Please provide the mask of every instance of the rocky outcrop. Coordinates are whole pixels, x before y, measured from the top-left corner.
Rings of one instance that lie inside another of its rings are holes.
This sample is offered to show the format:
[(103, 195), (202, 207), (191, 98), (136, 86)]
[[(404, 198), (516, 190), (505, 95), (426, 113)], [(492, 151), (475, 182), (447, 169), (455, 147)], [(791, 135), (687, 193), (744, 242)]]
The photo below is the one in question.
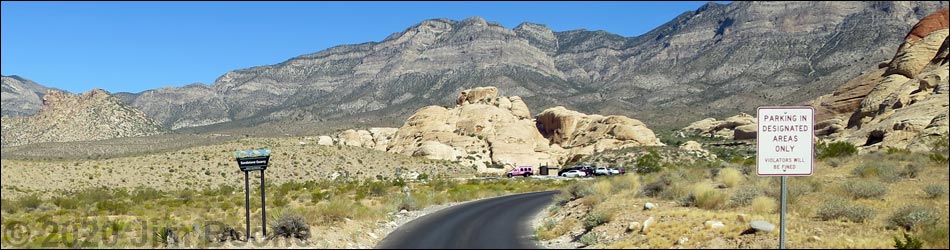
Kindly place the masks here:
[(690, 125), (681, 129), (682, 132), (707, 137), (715, 137), (738, 140), (756, 139), (757, 121), (754, 116), (744, 113), (739, 113), (741, 114), (729, 117), (724, 120), (717, 120), (714, 118), (708, 118), (691, 123)]
[(2, 115), (11, 115), (15, 116), (24, 115), (34, 115), (39, 111), (42, 104), (43, 96), (49, 88), (27, 79), (15, 75), (13, 76), (2, 76), (2, 94), (0, 94), (0, 99), (2, 99)]
[(50, 90), (43, 96), (43, 104), (36, 115), (24, 117), (4, 117), (2, 123), (2, 146), (12, 146), (36, 143), (99, 140), (121, 137), (129, 137), (155, 135), (166, 132), (142, 112), (127, 105), (116, 97), (103, 90), (95, 89), (82, 94), (75, 95), (56, 90)]
[[(457, 161), (465, 165), (475, 166), (480, 172), (500, 172), (504, 169), (488, 168), (496, 165), (523, 166), (556, 165), (577, 157), (609, 149), (633, 146), (649, 146), (662, 145), (652, 132), (642, 122), (622, 116), (611, 116), (587, 115), (559, 107), (547, 110), (537, 117), (541, 120), (565, 120), (569, 117), (549, 118), (549, 113), (569, 114), (579, 121), (570, 131), (565, 140), (552, 141), (544, 136), (539, 128), (544, 123), (530, 117), (530, 111), (519, 96), (499, 96), (496, 87), (479, 87), (462, 91), (457, 95), (458, 105), (452, 109), (439, 106), (427, 106), (416, 111), (399, 129), (389, 128), (373, 128), (368, 130), (346, 130), (337, 135), (337, 144), (366, 147), (395, 153), (441, 160)], [(573, 148), (568, 151), (564, 147)]]
[(632, 146), (656, 146), (663, 145), (651, 130), (646, 127), (644, 123), (637, 120), (622, 116), (611, 116), (589, 115), (566, 109), (562, 105), (542, 111), (536, 118), (538, 131), (553, 143), (565, 148), (576, 148), (595, 147), (594, 151), (599, 152), (608, 149)]
[[(368, 130), (354, 130), (352, 129), (346, 130), (338, 134), (336, 141), (339, 145), (363, 147), (384, 151), (388, 148), (390, 141), (397, 130), (397, 128), (371, 128)], [(321, 138), (320, 144), (325, 141)]]
[[(885, 68), (860, 76), (855, 80), (864, 81), (873, 88), (865, 95), (861, 93), (849, 94), (860, 100), (860, 104), (850, 113), (846, 113), (850, 108), (841, 109), (841, 113), (830, 117), (816, 124), (816, 132), (830, 140), (845, 140), (869, 150), (878, 150), (890, 148), (917, 150), (929, 150), (930, 142), (949, 132), (946, 119), (949, 99), (947, 89), (950, 70), (948, 66), (948, 50), (950, 50), (950, 30), (947, 23), (947, 9), (943, 9), (926, 17), (907, 34), (905, 41)], [(854, 85), (851, 81), (847, 85)]]

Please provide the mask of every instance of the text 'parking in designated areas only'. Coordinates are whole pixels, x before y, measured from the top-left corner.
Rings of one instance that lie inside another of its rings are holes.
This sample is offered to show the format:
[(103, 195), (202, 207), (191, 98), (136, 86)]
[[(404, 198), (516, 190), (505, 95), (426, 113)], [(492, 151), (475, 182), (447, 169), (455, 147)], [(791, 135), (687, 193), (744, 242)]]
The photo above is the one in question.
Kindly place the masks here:
[(807, 107), (760, 107), (757, 111), (758, 126), (757, 137), (757, 173), (761, 176), (811, 176), (813, 172), (813, 165), (814, 139), (813, 134), (814, 120), (814, 108)]

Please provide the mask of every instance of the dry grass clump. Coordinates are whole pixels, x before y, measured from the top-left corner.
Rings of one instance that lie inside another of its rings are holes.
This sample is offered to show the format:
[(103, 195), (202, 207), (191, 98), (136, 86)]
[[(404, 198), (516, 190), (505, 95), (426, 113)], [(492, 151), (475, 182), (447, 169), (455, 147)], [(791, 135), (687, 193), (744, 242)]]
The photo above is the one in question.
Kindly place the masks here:
[(732, 168), (725, 168), (721, 170), (720, 169), (718, 178), (720, 182), (731, 188), (736, 187), (742, 182), (744, 178), (742, 174), (739, 170)]
[(755, 214), (760, 214), (762, 215), (774, 213), (778, 207), (777, 201), (769, 197), (764, 196), (760, 196), (753, 199), (751, 203), (752, 209)]

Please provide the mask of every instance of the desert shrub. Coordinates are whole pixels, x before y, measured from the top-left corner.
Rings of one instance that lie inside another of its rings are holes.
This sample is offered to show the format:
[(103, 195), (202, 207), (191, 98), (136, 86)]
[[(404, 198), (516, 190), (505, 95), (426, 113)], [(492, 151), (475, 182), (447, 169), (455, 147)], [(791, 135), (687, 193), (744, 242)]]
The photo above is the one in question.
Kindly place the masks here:
[(400, 210), (404, 210), (411, 211), (420, 209), (419, 205), (417, 205), (417, 202), (415, 198), (411, 196), (405, 196), (400, 199), (399, 205), (398, 203), (397, 207), (397, 211)]
[(847, 218), (849, 221), (862, 223), (863, 222), (868, 221), (874, 217), (875, 213), (873, 209), (865, 206), (852, 204), (840, 198), (834, 198), (825, 201), (818, 209), (817, 214), (818, 219), (825, 221), (834, 220), (841, 218)]
[(833, 159), (829, 159), (825, 160), (828, 166), (833, 167), (831, 168), (836, 168), (844, 164), (847, 160), (843, 158), (831, 158)]
[[(133, 203), (140, 204), (145, 201), (158, 199), (163, 197), (163, 193), (153, 188), (149, 187), (138, 187), (132, 192), (131, 197)], [(230, 194), (230, 192), (227, 193)]]
[(168, 227), (164, 227), (156, 232), (154, 236), (154, 241), (161, 244), (166, 248), (176, 248), (180, 242), (180, 238), (177, 232), (172, 228)]
[(312, 192), (311, 190), (311, 202), (313, 203), (317, 203), (320, 201), (330, 199), (331, 195), (330, 191), (317, 190), (313, 190)]
[(577, 199), (582, 198), (596, 194), (596, 191), (589, 185), (585, 183), (583, 184), (579, 183), (575, 183), (568, 187), (567, 191), (571, 196), (573, 200)]
[(948, 188), (945, 186), (938, 184), (931, 184), (924, 187), (923, 186), (923, 190), (926, 194), (927, 199), (933, 199), (938, 198), (944, 196), (948, 194)]
[(725, 204), (728, 198), (726, 194), (717, 190), (709, 184), (700, 183), (693, 186), (692, 191), (687, 198), (683, 201), (683, 205), (694, 205), (697, 207), (705, 209), (715, 209), (720, 207)]
[(900, 174), (894, 166), (888, 166), (883, 163), (875, 162), (876, 163), (867, 164), (856, 167), (852, 172), (854, 175), (859, 176), (865, 178), (877, 177), (881, 180), (887, 182), (892, 182), (896, 181), (900, 179)]
[(74, 209), (79, 207), (80, 201), (74, 198), (66, 196), (60, 196), (52, 199), (53, 204), (62, 209)]
[(8, 213), (12, 214), (17, 212), (20, 208), (19, 209), (19, 204), (17, 204), (17, 202), (5, 199), (0, 199), (0, 207), (2, 207), (2, 211)]
[(816, 156), (817, 159), (834, 158), (834, 157), (849, 156), (853, 155), (857, 153), (857, 148), (853, 145), (847, 142), (843, 141), (837, 141), (839, 142), (825, 143), (819, 143), (815, 146)]
[(636, 161), (636, 172), (642, 174), (657, 172), (661, 170), (663, 165), (662, 158), (655, 150), (651, 149), (646, 154), (639, 157)]
[[(822, 184), (819, 180), (812, 178), (787, 178), (787, 187), (786, 200), (788, 204), (795, 204), (802, 197), (806, 194), (819, 191), (821, 190)], [(777, 200), (781, 200), (781, 178), (769, 178), (769, 184), (764, 190), (765, 195)]]
[(271, 232), (273, 232), (268, 238), (278, 237), (293, 238), (304, 240), (310, 238), (310, 228), (305, 219), (300, 215), (292, 213), (282, 213), (276, 221), (271, 223)]
[(661, 178), (653, 182), (647, 184), (643, 186), (640, 195), (647, 197), (656, 197), (666, 189), (671, 183), (665, 179), (667, 178)]
[(778, 209), (778, 204), (776, 200), (769, 197), (764, 196), (760, 196), (753, 199), (751, 203), (752, 209), (754, 213), (759, 214), (769, 214), (774, 212)]
[(909, 164), (905, 166), (905, 168), (898, 175), (904, 178), (917, 178), (919, 172), (924, 168), (920, 165), (916, 164)]
[(128, 214), (130, 204), (121, 200), (106, 200), (98, 202), (95, 206), (98, 211), (113, 215)]
[(939, 249), (947, 249), (950, 245), (950, 241), (947, 240), (950, 239), (950, 232), (948, 232), (947, 221), (946, 217), (941, 221), (933, 223), (927, 223), (922, 226), (922, 228), (918, 234), (922, 240), (926, 243), (928, 248)]
[(900, 227), (906, 230), (912, 230), (927, 223), (931, 223), (937, 221), (939, 218), (939, 213), (933, 209), (917, 205), (908, 205), (894, 212), (888, 219), (888, 227)]
[(608, 179), (611, 185), (613, 190), (617, 191), (617, 192), (625, 190), (636, 190), (639, 186), (639, 179), (638, 181), (639, 176), (631, 174), (629, 175), (618, 176)]
[(18, 207), (22, 208), (25, 212), (30, 212), (38, 208), (43, 204), (43, 200), (38, 196), (34, 194), (30, 194), (32, 195), (27, 195), (19, 198), (17, 202), (18, 203)]
[(596, 233), (592, 232), (589, 232), (580, 237), (580, 238), (578, 242), (584, 244), (585, 246), (589, 246), (594, 245), (598, 243), (598, 237)]
[(875, 181), (859, 180), (853, 180), (845, 183), (841, 185), (841, 189), (848, 193), (851, 197), (856, 199), (877, 198), (881, 197), (887, 193), (887, 186), (880, 182)]
[(923, 244), (920, 238), (909, 235), (907, 232), (903, 232), (903, 236), (904, 240), (902, 240), (896, 236), (894, 237), (895, 245), (895, 249), (921, 249)]
[(588, 231), (592, 229), (597, 226), (601, 225), (609, 221), (609, 217), (602, 212), (590, 212), (584, 217), (583, 222), (584, 228)]
[(730, 198), (734, 205), (739, 206), (746, 206), (752, 203), (752, 200), (759, 196), (761, 192), (757, 188), (753, 187), (748, 187), (736, 190)]
[(733, 168), (725, 168), (720, 170), (718, 175), (719, 181), (726, 185), (728, 187), (736, 187), (744, 178), (741, 173), (737, 170)]
[(612, 190), (612, 186), (610, 182), (608, 181), (603, 180), (599, 180), (592, 185), (592, 188), (597, 195), (604, 196), (610, 195)]

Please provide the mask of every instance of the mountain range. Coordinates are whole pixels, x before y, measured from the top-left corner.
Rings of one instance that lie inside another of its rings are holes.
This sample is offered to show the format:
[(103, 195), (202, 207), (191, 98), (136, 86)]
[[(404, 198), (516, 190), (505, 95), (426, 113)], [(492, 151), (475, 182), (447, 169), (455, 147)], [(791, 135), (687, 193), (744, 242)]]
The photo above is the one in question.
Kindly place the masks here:
[[(281, 63), (226, 72), (213, 83), (155, 89), (137, 93), (116, 93), (119, 98), (168, 129), (245, 127), (284, 121), (336, 122), (358, 119), (375, 126), (396, 126), (420, 107), (431, 104), (453, 105), (460, 90), (492, 84), (505, 93), (522, 97), (532, 111), (561, 105), (582, 112), (634, 117), (655, 128), (673, 128), (704, 117), (749, 112), (762, 105), (802, 104), (834, 89), (875, 65), (890, 59), (908, 27), (932, 11), (947, 7), (947, 2), (734, 2), (726, 5), (710, 3), (681, 15), (647, 33), (630, 38), (603, 31), (576, 30), (557, 32), (542, 24), (523, 23), (511, 29), (475, 16), (464, 20), (428, 19), (376, 42), (337, 46), (314, 53), (295, 57)], [(28, 115), (39, 107), (29, 92), (9, 90), (5, 76), (3, 115)]]

